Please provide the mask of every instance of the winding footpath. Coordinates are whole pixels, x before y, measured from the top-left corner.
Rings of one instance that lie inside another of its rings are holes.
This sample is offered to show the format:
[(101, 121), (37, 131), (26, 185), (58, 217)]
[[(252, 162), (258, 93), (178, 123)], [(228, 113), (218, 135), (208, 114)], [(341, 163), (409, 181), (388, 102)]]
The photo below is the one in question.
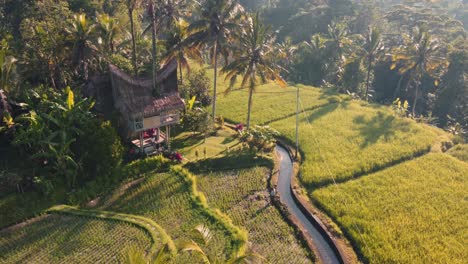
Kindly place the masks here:
[(318, 254), (317, 258), (325, 264), (336, 264), (341, 263), (340, 259), (319, 230), (314, 225), (299, 208), (292, 195), (291, 186), (291, 178), (293, 175), (293, 164), (288, 151), (281, 146), (277, 146), (276, 151), (280, 161), (279, 177), (278, 182), (277, 190), (281, 200), (281, 202), (285, 204), (289, 212), (296, 217), (305, 230), (307, 230), (307, 236), (313, 241), (314, 245), (317, 250), (316, 254)]

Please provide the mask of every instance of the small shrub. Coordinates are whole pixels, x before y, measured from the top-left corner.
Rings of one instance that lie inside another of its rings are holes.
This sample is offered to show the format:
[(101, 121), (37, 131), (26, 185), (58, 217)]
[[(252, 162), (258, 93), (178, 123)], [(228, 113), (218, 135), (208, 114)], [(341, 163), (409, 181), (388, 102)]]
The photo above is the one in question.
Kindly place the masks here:
[(207, 75), (205, 70), (202, 69), (197, 71), (192, 72), (188, 77), (186, 85), (182, 85), (180, 91), (182, 97), (187, 99), (195, 96), (202, 106), (207, 106), (211, 104), (212, 99), (210, 95), (209, 96), (210, 86), (211, 82)]
[(207, 135), (213, 130), (212, 122), (211, 122), (209, 113), (203, 109), (201, 108), (194, 108), (190, 110), (187, 110), (183, 117), (182, 126), (182, 127), (185, 131), (189, 131)]
[(276, 138), (280, 135), (278, 131), (268, 126), (256, 126), (248, 130), (239, 132), (240, 138), (241, 141), (249, 146), (249, 147), (253, 152), (262, 151), (267, 152), (271, 152), (276, 144)]
[(123, 179), (130, 180), (135, 179), (139, 177), (143, 174), (150, 171), (156, 170), (160, 171), (164, 171), (168, 169), (170, 164), (169, 160), (160, 155), (140, 160), (134, 161), (128, 164), (122, 169), (121, 176)]

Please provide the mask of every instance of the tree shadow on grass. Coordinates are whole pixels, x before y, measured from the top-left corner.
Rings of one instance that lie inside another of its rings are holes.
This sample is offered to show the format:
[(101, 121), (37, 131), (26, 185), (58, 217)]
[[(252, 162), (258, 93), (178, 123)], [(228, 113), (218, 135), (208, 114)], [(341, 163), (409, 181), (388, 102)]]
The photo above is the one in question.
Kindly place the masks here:
[(331, 113), (337, 109), (339, 107), (345, 108), (348, 107), (349, 103), (349, 101), (343, 101), (339, 103), (333, 103), (323, 107), (321, 107), (314, 111), (309, 115), (307, 116), (306, 121), (311, 122), (311, 123), (326, 115)]
[(220, 143), (224, 145), (231, 143), (232, 142), (233, 142), (236, 138), (233, 136), (229, 137), (227, 137)]
[(171, 145), (173, 149), (183, 149), (191, 146), (192, 148), (196, 146), (200, 145), (203, 143), (204, 137), (202, 134), (198, 134), (188, 135), (190, 134), (186, 135), (186, 136), (175, 139), (171, 142)]
[(265, 166), (272, 167), (272, 160), (255, 154), (247, 151), (242, 151), (231, 151), (228, 155), (221, 157), (204, 159), (193, 162), (187, 163), (184, 167), (194, 173), (200, 173), (210, 171), (220, 171), (225, 170), (244, 169), (249, 168), (257, 166)]
[(401, 119), (397, 119), (397, 118), (391, 115), (384, 114), (383, 112), (379, 111), (373, 118), (368, 119), (363, 115), (358, 116), (352, 121), (359, 126), (360, 135), (365, 139), (361, 145), (361, 149), (365, 148), (376, 143), (382, 139), (386, 141), (392, 140), (395, 135), (397, 131), (408, 132), (410, 131), (410, 129), (407, 122)]

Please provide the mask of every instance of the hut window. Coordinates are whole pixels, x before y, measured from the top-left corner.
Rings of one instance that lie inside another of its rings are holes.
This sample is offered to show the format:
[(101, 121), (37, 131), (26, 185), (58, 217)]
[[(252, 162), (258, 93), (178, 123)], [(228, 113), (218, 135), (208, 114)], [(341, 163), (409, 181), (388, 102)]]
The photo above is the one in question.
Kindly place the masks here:
[(134, 126), (136, 131), (144, 130), (144, 125), (143, 118), (136, 118), (134, 121)]

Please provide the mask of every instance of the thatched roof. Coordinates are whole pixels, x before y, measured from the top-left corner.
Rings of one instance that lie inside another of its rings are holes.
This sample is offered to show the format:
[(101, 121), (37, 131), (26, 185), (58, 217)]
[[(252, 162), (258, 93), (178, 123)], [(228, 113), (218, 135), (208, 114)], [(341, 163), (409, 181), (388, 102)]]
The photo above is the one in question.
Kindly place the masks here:
[(113, 90), (114, 104), (127, 119), (139, 117), (149, 117), (157, 115), (164, 111), (179, 109), (183, 109), (185, 106), (184, 101), (179, 97), (177, 82), (177, 64), (176, 60), (172, 60), (158, 72), (156, 82), (159, 95), (157, 98), (153, 96), (153, 87), (151, 79), (135, 78), (124, 72), (112, 64), (109, 66), (112, 85)]

